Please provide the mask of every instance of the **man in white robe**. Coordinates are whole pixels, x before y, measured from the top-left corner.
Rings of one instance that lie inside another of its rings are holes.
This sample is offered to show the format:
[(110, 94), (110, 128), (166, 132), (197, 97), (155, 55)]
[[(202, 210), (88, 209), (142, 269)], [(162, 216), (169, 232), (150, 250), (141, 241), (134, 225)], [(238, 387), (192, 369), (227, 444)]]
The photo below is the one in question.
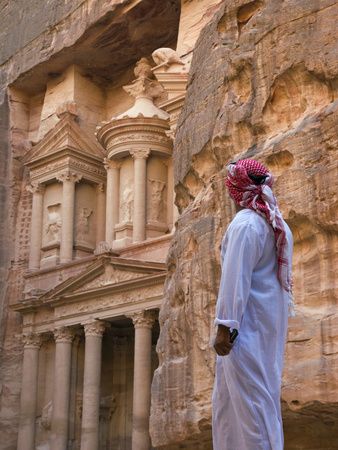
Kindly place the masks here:
[[(289, 228), (282, 218), (272, 191), (272, 176), (264, 166), (254, 160), (242, 160), (229, 166), (229, 174), (226, 182), (231, 197), (240, 208), (224, 235), (221, 248), (222, 272), (216, 309), (216, 317), (217, 333), (214, 345), (217, 355), (215, 381), (212, 401), (213, 405), (213, 442), (214, 450), (283, 450), (283, 434), (280, 399), (281, 382), (288, 316), (288, 307), (291, 303), (291, 279), (292, 235)], [(237, 329), (239, 335), (232, 344), (230, 333)]]

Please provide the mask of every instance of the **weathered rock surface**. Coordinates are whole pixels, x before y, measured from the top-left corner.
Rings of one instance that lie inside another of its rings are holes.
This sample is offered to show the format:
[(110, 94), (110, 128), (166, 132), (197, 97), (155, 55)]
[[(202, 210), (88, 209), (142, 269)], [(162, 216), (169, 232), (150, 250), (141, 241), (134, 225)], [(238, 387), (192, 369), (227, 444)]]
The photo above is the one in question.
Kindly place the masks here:
[(224, 164), (234, 158), (252, 156), (267, 164), (276, 176), (275, 190), (282, 211), (293, 231), (295, 239), (294, 274), (294, 288), (297, 316), (290, 320), (282, 395), (283, 403), (286, 449), (336, 449), (338, 432), (338, 311), (336, 301), (337, 288), (338, 210), (337, 154), (338, 134), (338, 43), (335, 29), (338, 17), (338, 2), (332, 0), (302, 1), (259, 1), (231, 0), (223, 3), (219, 11), (202, 32), (195, 48), (185, 105), (179, 121), (175, 147), (175, 175), (176, 201), (181, 214), (168, 258), (169, 274), (166, 284), (166, 295), (160, 318), (161, 332), (157, 348), (160, 362), (152, 386), (151, 432), (154, 447), (183, 448), (195, 439), (194, 448), (210, 448), (211, 408), (211, 393), (213, 381), (214, 355), (209, 346), (220, 273), (219, 264), (219, 248), (221, 237), (234, 212), (227, 197), (224, 185)]

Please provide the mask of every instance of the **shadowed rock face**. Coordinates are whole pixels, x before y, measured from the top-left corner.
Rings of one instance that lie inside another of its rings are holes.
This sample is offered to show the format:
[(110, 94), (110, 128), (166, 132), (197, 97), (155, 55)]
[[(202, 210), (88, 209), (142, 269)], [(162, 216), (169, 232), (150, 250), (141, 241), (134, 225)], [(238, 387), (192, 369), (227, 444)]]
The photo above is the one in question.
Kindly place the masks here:
[(168, 257), (169, 273), (166, 283), (166, 293), (160, 319), (161, 332), (157, 348), (159, 361), (152, 388), (151, 432), (154, 446), (176, 448), (174, 443), (198, 442), (198, 448), (210, 449), (211, 395), (213, 381), (214, 355), (209, 346), (220, 274), (219, 249), (221, 238), (234, 212), (224, 188), (224, 163), (239, 157), (255, 157), (270, 167), (276, 177), (275, 190), (282, 211), (294, 234), (295, 242), (294, 271), (294, 293), (298, 316), (290, 320), (282, 393), (286, 449), (333, 449), (337, 447), (338, 423), (337, 401), (338, 311), (335, 298), (338, 237), (337, 213), (338, 209), (337, 157), (338, 83), (337, 44), (335, 27), (338, 17), (338, 3), (334, 1), (255, 1), (231, 0), (223, 3), (219, 11), (203, 31), (195, 48), (185, 105), (179, 121), (174, 154), (176, 202), (182, 212)]

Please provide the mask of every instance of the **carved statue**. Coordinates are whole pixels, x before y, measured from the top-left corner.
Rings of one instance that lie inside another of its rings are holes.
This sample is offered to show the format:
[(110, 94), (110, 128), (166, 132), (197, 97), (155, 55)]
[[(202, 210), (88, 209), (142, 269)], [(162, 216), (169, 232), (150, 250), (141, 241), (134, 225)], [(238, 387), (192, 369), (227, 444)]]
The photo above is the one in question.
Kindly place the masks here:
[(163, 197), (163, 193), (165, 186), (165, 182), (161, 181), (162, 180), (148, 179), (151, 184), (151, 196), (150, 201), (149, 220), (157, 222), (160, 221), (160, 217), (162, 212)]
[(126, 186), (124, 190), (123, 190), (121, 206), (121, 222), (131, 222), (132, 220), (133, 208), (133, 190), (130, 186)]
[(77, 229), (78, 237), (83, 239), (89, 232), (89, 219), (93, 212), (94, 211), (90, 209), (85, 207), (81, 209), (77, 224)]
[(53, 403), (54, 402), (50, 401), (42, 408), (42, 412), (40, 421), (40, 425), (43, 429), (48, 430), (50, 430), (51, 426), (52, 415), (53, 409)]
[(47, 217), (46, 234), (48, 242), (48, 243), (61, 241), (60, 240), (61, 227), (62, 223), (60, 213), (60, 203), (56, 204), (47, 206), (48, 213)]
[(159, 68), (163, 66), (169, 66), (172, 64), (177, 64), (184, 65), (184, 62), (181, 60), (176, 51), (170, 48), (159, 48), (152, 53), (152, 57), (156, 65), (155, 69), (156, 68)]
[(136, 78), (147, 78), (151, 79), (154, 77), (151, 69), (151, 65), (148, 59), (144, 57), (143, 56), (136, 64), (134, 71)]

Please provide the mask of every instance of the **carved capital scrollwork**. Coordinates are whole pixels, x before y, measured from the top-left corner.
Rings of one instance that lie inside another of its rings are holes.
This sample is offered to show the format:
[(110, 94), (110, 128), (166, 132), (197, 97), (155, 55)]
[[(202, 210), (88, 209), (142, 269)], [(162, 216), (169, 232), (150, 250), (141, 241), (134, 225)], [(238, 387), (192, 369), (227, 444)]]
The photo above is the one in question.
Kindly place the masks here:
[(31, 193), (34, 194), (43, 194), (45, 190), (45, 186), (44, 185), (37, 182), (31, 182), (30, 184), (26, 186), (26, 190)]
[(138, 149), (136, 150), (132, 149), (129, 151), (131, 155), (134, 159), (147, 159), (151, 152), (151, 150), (147, 149)]
[(127, 316), (128, 317), (132, 319), (135, 328), (152, 328), (157, 316), (156, 312), (154, 311), (148, 311), (142, 310), (144, 311), (139, 311), (135, 313), (133, 313)]
[(82, 178), (82, 175), (78, 174), (79, 173), (72, 171), (68, 170), (64, 172), (62, 172), (57, 174), (56, 178), (59, 182), (63, 182), (68, 181), (75, 183), (79, 182)]
[(105, 184), (103, 183), (98, 183), (96, 186), (96, 193), (104, 193), (105, 191)]
[(68, 327), (59, 327), (61, 328), (54, 329), (54, 334), (55, 342), (58, 343), (72, 343), (73, 340), (75, 336), (75, 334), (74, 330)]
[(38, 349), (41, 347), (42, 343), (42, 338), (41, 334), (30, 332), (26, 333), (25, 332), (22, 336), (22, 340), (24, 345), (24, 348), (33, 348)]
[(104, 332), (109, 326), (109, 324), (105, 322), (100, 320), (96, 320), (96, 321), (90, 323), (84, 324), (85, 337), (86, 336), (93, 336), (102, 337)]
[(104, 158), (104, 166), (107, 171), (111, 169), (120, 169), (122, 164), (122, 162), (117, 160), (111, 160), (107, 158)]

